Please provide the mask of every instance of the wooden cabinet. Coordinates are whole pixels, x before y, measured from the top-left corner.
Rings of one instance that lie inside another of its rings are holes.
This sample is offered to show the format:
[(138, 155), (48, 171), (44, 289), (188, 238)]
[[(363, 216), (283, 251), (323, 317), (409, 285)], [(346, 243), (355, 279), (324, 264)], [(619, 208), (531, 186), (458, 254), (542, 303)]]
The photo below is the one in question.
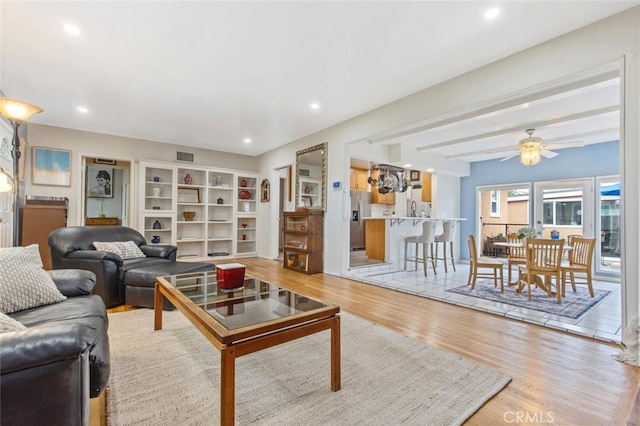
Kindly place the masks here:
[(380, 204), (395, 205), (396, 199), (396, 192), (384, 194), (379, 193), (377, 189), (374, 189), (370, 192), (372, 192), (372, 203), (376, 204)]
[(66, 226), (67, 218), (67, 205), (65, 201), (59, 205), (42, 204), (28, 204), (21, 208), (21, 245), (26, 246), (32, 244), (38, 244), (41, 257), (45, 269), (52, 269), (49, 245), (48, 244), (48, 235), (55, 229)]
[(323, 212), (318, 209), (311, 209), (292, 212), (284, 212), (284, 259), (283, 266), (289, 269), (309, 274), (318, 273), (323, 272)]
[(366, 191), (370, 191), (370, 186), (368, 182), (369, 170), (363, 169), (354, 168), (350, 170), (350, 190)]
[(365, 227), (366, 255), (370, 259), (385, 261), (385, 243), (386, 219), (367, 219), (365, 222), (366, 229)]
[(119, 225), (119, 218), (115, 217), (87, 217), (85, 220), (85, 226), (104, 226)]
[(432, 177), (431, 173), (426, 172), (422, 172), (421, 175), (422, 175), (421, 179), (422, 187), (422, 202), (432, 202)]

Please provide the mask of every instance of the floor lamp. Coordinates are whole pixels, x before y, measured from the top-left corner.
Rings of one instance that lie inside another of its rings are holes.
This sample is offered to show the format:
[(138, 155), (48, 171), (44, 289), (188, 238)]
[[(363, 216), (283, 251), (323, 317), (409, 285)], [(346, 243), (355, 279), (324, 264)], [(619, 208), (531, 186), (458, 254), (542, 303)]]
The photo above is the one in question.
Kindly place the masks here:
[(20, 149), (20, 141), (18, 131), (21, 124), (25, 122), (34, 115), (43, 111), (40, 107), (17, 100), (0, 96), (0, 115), (9, 121), (13, 128), (12, 151), (11, 151), (13, 162), (13, 246), (19, 246), (19, 226), (19, 210), (18, 206), (19, 196), (19, 159), (21, 154)]

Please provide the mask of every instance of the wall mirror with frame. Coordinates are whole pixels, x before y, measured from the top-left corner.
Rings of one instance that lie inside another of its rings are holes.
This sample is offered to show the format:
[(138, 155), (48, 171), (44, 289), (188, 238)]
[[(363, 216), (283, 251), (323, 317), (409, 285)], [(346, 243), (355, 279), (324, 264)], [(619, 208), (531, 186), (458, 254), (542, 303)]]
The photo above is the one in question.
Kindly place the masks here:
[(320, 209), (326, 212), (326, 192), (328, 143), (319, 144), (296, 152), (295, 206)]

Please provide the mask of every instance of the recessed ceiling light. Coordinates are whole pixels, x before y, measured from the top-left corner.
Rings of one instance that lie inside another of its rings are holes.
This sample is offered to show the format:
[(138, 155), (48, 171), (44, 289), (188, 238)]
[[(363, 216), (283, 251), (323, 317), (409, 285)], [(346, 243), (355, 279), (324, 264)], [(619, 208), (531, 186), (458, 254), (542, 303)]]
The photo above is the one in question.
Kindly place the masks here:
[(407, 164), (409, 163), (405, 164), (402, 166), (405, 168), (410, 168), (411, 166), (411, 164)]
[(81, 113), (88, 113), (89, 109), (83, 106), (79, 106), (81, 107), (77, 107), (77, 111)]
[(430, 173), (434, 172), (434, 169), (433, 168), (429, 168), (425, 170)]
[(80, 28), (72, 24), (64, 24), (63, 28), (66, 33), (71, 35), (78, 36), (80, 33)]
[(248, 143), (247, 144), (251, 143), (251, 139), (249, 138), (245, 138), (243, 139), (244, 143)]
[(496, 7), (492, 7), (494, 8), (487, 9), (484, 14), (484, 18), (488, 20), (490, 20), (496, 18), (500, 13), (500, 9)]
[(312, 102), (309, 106), (312, 110), (319, 110), (320, 108), (320, 104), (316, 102)]
[(491, 8), (486, 11), (485, 10), (484, 17), (485, 19), (490, 20), (495, 18), (499, 15), (500, 11), (500, 9), (496, 7), (492, 8)]

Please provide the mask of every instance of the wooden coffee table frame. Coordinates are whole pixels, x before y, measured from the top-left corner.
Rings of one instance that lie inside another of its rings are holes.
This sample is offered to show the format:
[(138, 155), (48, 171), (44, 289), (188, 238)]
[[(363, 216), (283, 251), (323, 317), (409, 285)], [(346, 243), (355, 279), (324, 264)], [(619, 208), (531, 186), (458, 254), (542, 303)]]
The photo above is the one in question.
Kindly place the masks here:
[(225, 426), (235, 424), (235, 360), (242, 356), (326, 330), (331, 330), (330, 356), (331, 360), (331, 390), (335, 392), (341, 389), (340, 362), (340, 325), (339, 306), (331, 305), (301, 313), (233, 330), (229, 330), (213, 318), (202, 308), (187, 297), (162, 277), (157, 277), (155, 285), (154, 310), (154, 330), (162, 330), (163, 297), (172, 303), (221, 353), (220, 412), (220, 424)]

